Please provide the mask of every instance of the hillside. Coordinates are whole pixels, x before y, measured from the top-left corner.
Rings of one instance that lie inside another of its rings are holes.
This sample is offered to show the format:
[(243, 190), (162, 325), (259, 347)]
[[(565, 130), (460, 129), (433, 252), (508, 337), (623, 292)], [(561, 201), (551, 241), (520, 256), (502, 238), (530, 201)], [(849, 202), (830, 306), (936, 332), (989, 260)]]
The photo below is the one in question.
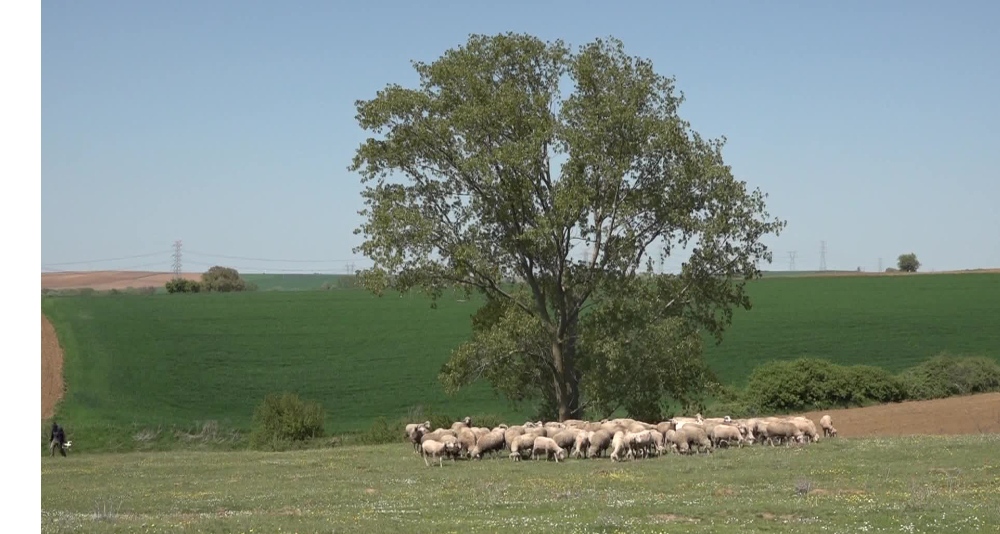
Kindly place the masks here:
[[(526, 416), (512, 411), (482, 384), (449, 400), (435, 379), (450, 350), (466, 338), (475, 303), (447, 299), (434, 311), (422, 297), (376, 297), (355, 288), (336, 291), (264, 292), (243, 294), (65, 297), (43, 299), (43, 312), (52, 319), (66, 354), (64, 367), (68, 391), (58, 413), (79, 425), (129, 427), (165, 424), (191, 425), (198, 421), (217, 420), (228, 426), (247, 427), (255, 404), (267, 393), (286, 389), (323, 402), (328, 412), (328, 431), (365, 428), (379, 415), (397, 419), (419, 405), (452, 415), (493, 413), (514, 419)], [(757, 364), (770, 359), (817, 355), (842, 363), (874, 363), (896, 371), (944, 350), (1000, 358), (1000, 330), (994, 327), (1000, 311), (1000, 274), (971, 274), (899, 277), (796, 277), (765, 279), (751, 285), (754, 309), (736, 314), (735, 322), (722, 345), (708, 347), (708, 362), (726, 382), (738, 385)]]

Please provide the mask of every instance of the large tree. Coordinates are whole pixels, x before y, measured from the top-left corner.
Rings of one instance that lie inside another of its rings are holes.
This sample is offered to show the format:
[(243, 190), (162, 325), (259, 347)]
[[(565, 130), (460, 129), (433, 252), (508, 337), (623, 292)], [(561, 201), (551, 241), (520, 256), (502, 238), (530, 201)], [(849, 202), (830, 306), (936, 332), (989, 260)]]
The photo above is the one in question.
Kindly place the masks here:
[[(446, 288), (460, 286), (486, 296), (472, 339), (455, 350), (440, 376), (450, 391), (483, 377), (514, 401), (531, 398), (545, 400), (560, 420), (580, 417), (586, 405), (605, 412), (623, 405), (631, 412), (650, 411), (663, 395), (682, 396), (696, 389), (704, 375), (700, 360), (700, 332), (709, 331), (720, 341), (735, 306), (750, 308), (744, 281), (759, 276), (758, 263), (772, 258), (761, 237), (780, 232), (785, 222), (769, 218), (762, 193), (735, 179), (721, 154), (724, 141), (701, 138), (677, 113), (682, 100), (673, 79), (657, 74), (649, 60), (627, 56), (620, 40), (599, 39), (578, 48), (511, 33), (491, 36), (476, 35), (430, 64), (413, 62), (420, 79), (417, 89), (388, 84), (371, 99), (356, 102), (360, 127), (377, 134), (361, 144), (349, 169), (360, 173), (365, 186), (361, 246), (356, 249), (374, 261), (374, 267), (361, 272), (360, 280), (370, 291), (422, 289), (437, 299)], [(651, 276), (654, 265), (683, 252), (687, 257), (679, 275)]]

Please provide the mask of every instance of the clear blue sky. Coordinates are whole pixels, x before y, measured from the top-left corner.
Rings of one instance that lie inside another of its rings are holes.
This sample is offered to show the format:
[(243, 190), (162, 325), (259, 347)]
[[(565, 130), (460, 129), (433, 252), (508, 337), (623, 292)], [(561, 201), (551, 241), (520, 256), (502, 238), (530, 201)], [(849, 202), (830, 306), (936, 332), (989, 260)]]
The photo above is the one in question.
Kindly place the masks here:
[[(900, 253), (914, 251), (929, 270), (1000, 267), (1000, 1), (854, 1), (823, 4), (808, 2), (622, 2), (620, 9), (607, 2), (381, 2), (364, 9), (362, 2), (152, 1), (43, 2), (42, 6), (42, 265), (55, 270), (130, 268), (170, 270), (172, 241), (183, 239), (185, 271), (200, 271), (217, 262), (248, 272), (294, 270), (342, 272), (348, 259), (360, 267), (369, 263), (352, 255), (361, 204), (359, 179), (345, 169), (365, 133), (355, 124), (354, 100), (371, 97), (387, 83), (415, 84), (410, 59), (430, 61), (474, 33), (523, 32), (576, 44), (607, 36), (622, 38), (630, 54), (651, 58), (660, 73), (674, 75), (687, 100), (680, 113), (703, 135), (729, 138), (725, 156), (739, 178), (770, 193), (769, 210), (790, 223), (781, 237), (769, 241), (776, 255), (772, 269), (788, 269), (788, 251), (797, 251), (796, 268), (815, 269), (820, 263), (820, 241), (826, 240), (828, 269), (876, 269), (880, 256), (888, 267)], [(124, 260), (77, 263), (132, 256)]]

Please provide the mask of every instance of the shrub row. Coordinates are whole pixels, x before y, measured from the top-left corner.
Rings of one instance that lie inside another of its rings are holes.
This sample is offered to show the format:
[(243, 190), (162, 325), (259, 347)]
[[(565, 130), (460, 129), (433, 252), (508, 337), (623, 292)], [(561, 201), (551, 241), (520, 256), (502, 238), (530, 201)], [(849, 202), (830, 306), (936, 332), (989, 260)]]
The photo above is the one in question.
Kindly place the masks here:
[[(896, 375), (880, 367), (864, 365), (846, 366), (815, 358), (768, 362), (754, 369), (744, 390), (725, 388), (714, 392), (723, 401), (712, 411), (736, 417), (859, 406), (913, 400), (922, 400), (969, 394), (1000, 391), (1000, 362), (984, 357), (963, 357), (941, 354)], [(316, 438), (323, 437), (324, 410), (318, 403), (303, 401), (294, 393), (267, 395), (255, 411), (249, 445), (256, 449), (279, 450), (304, 446)], [(403, 439), (405, 423), (430, 421), (432, 428), (449, 427), (462, 418), (417, 408), (395, 422), (379, 416), (370, 428), (354, 436), (346, 436), (348, 440), (370, 445), (399, 442)], [(504, 422), (501, 417), (493, 415), (472, 415), (474, 426), (494, 427)]]
[(728, 391), (721, 396), (724, 402), (715, 408), (737, 417), (761, 414), (851, 407), (911, 400), (924, 400), (977, 393), (1000, 391), (1000, 363), (987, 357), (960, 357), (947, 354), (940, 354), (898, 374), (894, 374), (882, 368), (868, 365), (842, 366), (823, 359), (811, 358), (769, 362), (758, 367), (751, 373), (746, 388), (741, 391)]

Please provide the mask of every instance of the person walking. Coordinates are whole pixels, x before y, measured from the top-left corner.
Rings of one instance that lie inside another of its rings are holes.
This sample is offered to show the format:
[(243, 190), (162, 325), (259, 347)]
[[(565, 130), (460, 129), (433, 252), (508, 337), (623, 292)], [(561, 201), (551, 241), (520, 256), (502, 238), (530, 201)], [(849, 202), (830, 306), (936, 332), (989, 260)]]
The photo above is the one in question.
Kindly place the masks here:
[(65, 445), (65, 433), (63, 428), (54, 421), (53, 422), (50, 434), (50, 456), (54, 456), (57, 447), (62, 456), (66, 458)]

